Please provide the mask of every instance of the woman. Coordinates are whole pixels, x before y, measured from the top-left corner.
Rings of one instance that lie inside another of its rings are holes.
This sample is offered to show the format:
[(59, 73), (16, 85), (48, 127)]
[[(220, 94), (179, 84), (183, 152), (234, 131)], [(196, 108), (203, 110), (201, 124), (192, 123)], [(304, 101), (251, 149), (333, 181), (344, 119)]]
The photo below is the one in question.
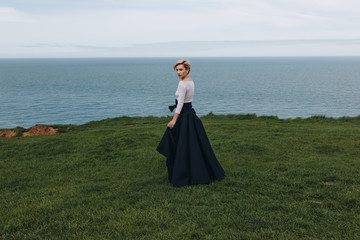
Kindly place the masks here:
[(215, 180), (220, 180), (224, 178), (224, 172), (213, 151), (201, 121), (197, 116), (192, 106), (193, 97), (195, 88), (193, 80), (189, 76), (191, 66), (189, 62), (185, 60), (181, 60), (175, 63), (174, 68), (180, 80), (176, 93), (176, 104), (169, 107), (172, 112), (175, 107), (176, 110), (172, 120), (168, 123), (168, 127), (157, 148), (157, 151), (164, 155), (167, 159), (168, 175), (170, 183), (174, 186), (183, 186), (188, 185), (209, 183)]

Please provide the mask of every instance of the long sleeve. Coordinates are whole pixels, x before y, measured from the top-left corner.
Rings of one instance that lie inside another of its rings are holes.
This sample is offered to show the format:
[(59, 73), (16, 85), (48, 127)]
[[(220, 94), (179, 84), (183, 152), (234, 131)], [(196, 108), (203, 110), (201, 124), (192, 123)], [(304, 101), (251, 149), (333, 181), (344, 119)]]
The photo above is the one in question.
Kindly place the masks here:
[(179, 113), (181, 112), (185, 99), (186, 91), (186, 87), (180, 82), (178, 86), (178, 88), (176, 94), (178, 96), (177, 98), (178, 102), (175, 113), (181, 114)]
[(178, 102), (177, 105), (175, 113), (181, 114), (180, 113), (183, 107), (184, 103), (188, 103), (193, 101), (193, 97), (195, 88), (194, 83), (193, 81), (180, 81), (178, 85), (177, 91), (176, 91), (175, 95)]

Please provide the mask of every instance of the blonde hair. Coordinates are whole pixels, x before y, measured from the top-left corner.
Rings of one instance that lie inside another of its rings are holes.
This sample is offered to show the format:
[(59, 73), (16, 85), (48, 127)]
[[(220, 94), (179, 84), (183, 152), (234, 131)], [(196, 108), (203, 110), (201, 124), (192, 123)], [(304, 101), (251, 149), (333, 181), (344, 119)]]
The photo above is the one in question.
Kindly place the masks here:
[(185, 69), (189, 71), (187, 72), (190, 73), (191, 69), (191, 65), (189, 61), (185, 60), (180, 60), (176, 62), (173, 68), (175, 70), (178, 65), (184, 65)]

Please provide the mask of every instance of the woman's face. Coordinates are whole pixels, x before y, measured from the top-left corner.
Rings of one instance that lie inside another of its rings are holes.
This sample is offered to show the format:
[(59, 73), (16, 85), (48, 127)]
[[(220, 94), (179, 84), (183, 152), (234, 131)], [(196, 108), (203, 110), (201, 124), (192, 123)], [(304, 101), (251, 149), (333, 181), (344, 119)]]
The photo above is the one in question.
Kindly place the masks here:
[(185, 69), (184, 65), (180, 64), (177, 67), (176, 65), (176, 70), (175, 68), (177, 74), (179, 78), (183, 79), (188, 75), (188, 71)]

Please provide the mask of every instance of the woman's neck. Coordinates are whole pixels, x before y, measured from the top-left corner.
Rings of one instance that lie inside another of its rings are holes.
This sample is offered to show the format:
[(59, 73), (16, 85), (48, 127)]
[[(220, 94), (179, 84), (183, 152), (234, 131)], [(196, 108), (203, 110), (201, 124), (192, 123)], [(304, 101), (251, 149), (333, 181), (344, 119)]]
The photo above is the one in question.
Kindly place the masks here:
[(181, 81), (192, 81), (192, 79), (188, 76), (184, 77), (186, 78), (181, 79)]

